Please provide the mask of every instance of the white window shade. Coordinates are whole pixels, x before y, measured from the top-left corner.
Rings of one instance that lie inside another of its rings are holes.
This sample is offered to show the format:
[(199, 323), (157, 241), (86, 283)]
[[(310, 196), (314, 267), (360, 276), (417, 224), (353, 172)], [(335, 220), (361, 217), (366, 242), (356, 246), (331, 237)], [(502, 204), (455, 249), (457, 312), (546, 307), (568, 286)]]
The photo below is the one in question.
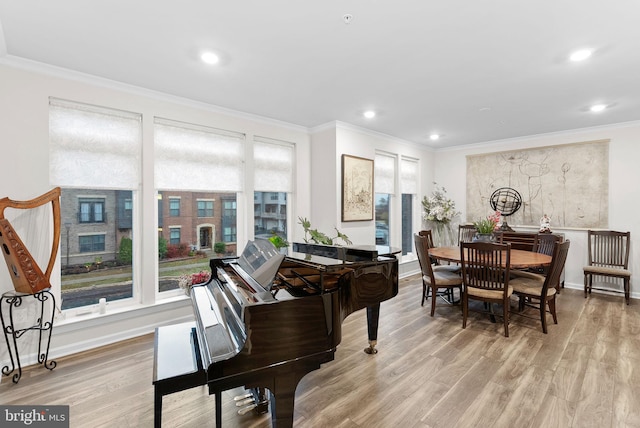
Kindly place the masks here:
[(67, 187), (82, 187), (120, 189), (136, 189), (140, 183), (141, 147), (141, 114), (133, 113), (52, 98), (50, 98), (49, 124), (50, 142), (50, 180), (52, 185)]
[(375, 193), (386, 194), (395, 194), (395, 164), (396, 158), (393, 156), (382, 154), (376, 154), (374, 162), (374, 179)]
[(155, 117), (154, 126), (155, 164), (155, 178), (156, 188), (166, 190), (182, 190), (236, 192), (243, 190), (243, 163), (245, 134), (162, 119)]
[(418, 164), (417, 160), (409, 159), (402, 159), (401, 161), (400, 172), (401, 190), (403, 194), (418, 194), (418, 183), (419, 179), (418, 175)]
[(256, 191), (275, 192), (293, 192), (294, 170), (294, 147), (291, 143), (286, 143), (262, 137), (254, 137), (254, 186)]

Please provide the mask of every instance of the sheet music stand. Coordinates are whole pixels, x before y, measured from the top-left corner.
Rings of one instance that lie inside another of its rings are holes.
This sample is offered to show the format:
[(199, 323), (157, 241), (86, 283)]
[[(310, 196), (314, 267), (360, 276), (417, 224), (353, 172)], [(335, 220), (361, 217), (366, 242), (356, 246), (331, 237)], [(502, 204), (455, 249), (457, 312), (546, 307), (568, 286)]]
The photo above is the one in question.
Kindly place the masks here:
[[(10, 359), (10, 365), (3, 366), (1, 371), (4, 376), (10, 376), (17, 368), (17, 373), (14, 374), (12, 378), (13, 383), (18, 383), (22, 375), (22, 370), (17, 342), (19, 338), (29, 331), (38, 331), (38, 363), (43, 365), (47, 369), (52, 370), (57, 366), (57, 362), (48, 359), (48, 355), (53, 327), (54, 312), (55, 308), (55, 298), (48, 288), (33, 294), (22, 293), (14, 291), (10, 291), (3, 293), (0, 299), (0, 317)], [(20, 307), (23, 303), (23, 299), (30, 297), (36, 299), (40, 303), (39, 316), (35, 323), (29, 327), (16, 329), (14, 323), (14, 308)], [(51, 320), (44, 321), (44, 313), (45, 303), (51, 301)], [(45, 335), (46, 345), (43, 353), (43, 335)], [(8, 307), (8, 317), (4, 310), (5, 302)]]

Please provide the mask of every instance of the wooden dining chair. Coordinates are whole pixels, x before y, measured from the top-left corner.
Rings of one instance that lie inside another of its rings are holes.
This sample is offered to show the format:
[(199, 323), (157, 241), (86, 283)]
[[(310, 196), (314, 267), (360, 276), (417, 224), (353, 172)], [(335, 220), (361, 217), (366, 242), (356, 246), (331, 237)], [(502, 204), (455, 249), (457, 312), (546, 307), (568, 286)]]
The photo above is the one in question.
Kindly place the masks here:
[[(584, 291), (585, 299), (589, 293), (590, 295), (593, 288), (609, 291), (615, 291), (608, 288), (603, 288), (593, 287), (593, 278), (610, 278), (622, 280), (626, 304), (629, 304), (630, 279), (631, 273), (628, 268), (630, 245), (630, 232), (623, 232), (607, 230), (601, 231), (588, 230), (588, 266), (583, 267), (584, 277)], [(607, 281), (600, 281), (606, 285)]]
[(431, 315), (433, 318), (435, 311), (437, 297), (440, 295), (439, 290), (444, 289), (449, 296), (449, 302), (453, 304), (453, 291), (456, 287), (461, 293), (462, 283), (462, 277), (455, 271), (451, 269), (455, 266), (436, 266), (432, 265), (428, 254), (429, 244), (428, 237), (414, 234), (414, 241), (422, 274), (422, 280), (423, 288), (421, 306), (424, 306), (424, 301), (431, 296)]
[(543, 333), (547, 334), (547, 324), (546, 319), (547, 305), (553, 318), (554, 324), (558, 324), (555, 305), (557, 292), (556, 287), (564, 268), (570, 244), (569, 240), (562, 242), (556, 242), (551, 255), (552, 260), (547, 272), (546, 276), (517, 277), (511, 280), (509, 284), (513, 287), (513, 291), (519, 298), (519, 311), (522, 312), (526, 306), (533, 307), (539, 310)]
[(458, 232), (458, 244), (465, 242), (471, 242), (476, 234), (476, 230), (474, 224), (465, 224), (459, 225)]
[(488, 305), (491, 315), (493, 315), (493, 303), (501, 304), (503, 309), (504, 335), (509, 338), (509, 300), (514, 290), (509, 283), (510, 269), (510, 260), (511, 248), (510, 244), (502, 244), (487, 242), (462, 242), (460, 247), (463, 285), (462, 305), (463, 313), (463, 328), (466, 328), (470, 299), (482, 301)]
[[(531, 251), (550, 256), (552, 256), (556, 242), (562, 242), (563, 238), (561, 235), (557, 235), (545, 233), (539, 233), (534, 236), (534, 238)], [(541, 278), (529, 274), (532, 273), (543, 277), (547, 275), (550, 267), (551, 266), (548, 265), (544, 266), (531, 267), (524, 269), (513, 269), (511, 272), (511, 277), (525, 277), (539, 280)], [(559, 295), (562, 275), (558, 279), (557, 283), (554, 286)]]

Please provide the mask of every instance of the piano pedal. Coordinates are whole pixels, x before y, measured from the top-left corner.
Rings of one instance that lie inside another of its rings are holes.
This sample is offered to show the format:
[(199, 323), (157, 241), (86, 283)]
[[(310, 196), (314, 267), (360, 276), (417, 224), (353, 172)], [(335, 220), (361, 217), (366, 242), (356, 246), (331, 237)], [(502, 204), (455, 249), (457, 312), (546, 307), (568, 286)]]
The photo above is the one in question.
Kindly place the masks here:
[(236, 405), (237, 407), (241, 407), (245, 406), (249, 404), (255, 404), (255, 402), (253, 398), (252, 397), (248, 397), (243, 400), (236, 400)]
[(246, 394), (234, 397), (234, 401), (239, 401), (244, 400), (248, 398), (252, 397), (252, 394), (250, 393), (248, 393)]
[(256, 408), (257, 406), (256, 404), (252, 404), (242, 409), (238, 410), (238, 414), (240, 415), (244, 415), (250, 411)]

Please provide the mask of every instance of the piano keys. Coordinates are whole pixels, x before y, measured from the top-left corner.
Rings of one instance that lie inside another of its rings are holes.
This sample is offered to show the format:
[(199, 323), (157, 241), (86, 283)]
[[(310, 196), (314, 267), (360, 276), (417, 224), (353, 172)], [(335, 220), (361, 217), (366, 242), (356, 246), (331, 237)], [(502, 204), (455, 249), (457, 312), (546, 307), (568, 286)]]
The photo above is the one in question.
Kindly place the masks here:
[(375, 247), (342, 247), (293, 243), (293, 254), (283, 257), (267, 240), (250, 242), (240, 258), (213, 258), (210, 263), (212, 276), (208, 283), (195, 285), (190, 289), (195, 322), (179, 326), (160, 327), (156, 332), (154, 379), (155, 401), (155, 427), (161, 426), (162, 395), (206, 384), (210, 394), (215, 394), (216, 426), (221, 427), (221, 392), (240, 386), (250, 389), (269, 389), (272, 427), (291, 427), (293, 422), (295, 391), (298, 383), (306, 374), (333, 360), (336, 349), (341, 340), (342, 321), (351, 313), (366, 308), (370, 344), (364, 351), (372, 354), (376, 352), (377, 331), (380, 303), (395, 296), (398, 291), (398, 261), (388, 250), (380, 254)]

